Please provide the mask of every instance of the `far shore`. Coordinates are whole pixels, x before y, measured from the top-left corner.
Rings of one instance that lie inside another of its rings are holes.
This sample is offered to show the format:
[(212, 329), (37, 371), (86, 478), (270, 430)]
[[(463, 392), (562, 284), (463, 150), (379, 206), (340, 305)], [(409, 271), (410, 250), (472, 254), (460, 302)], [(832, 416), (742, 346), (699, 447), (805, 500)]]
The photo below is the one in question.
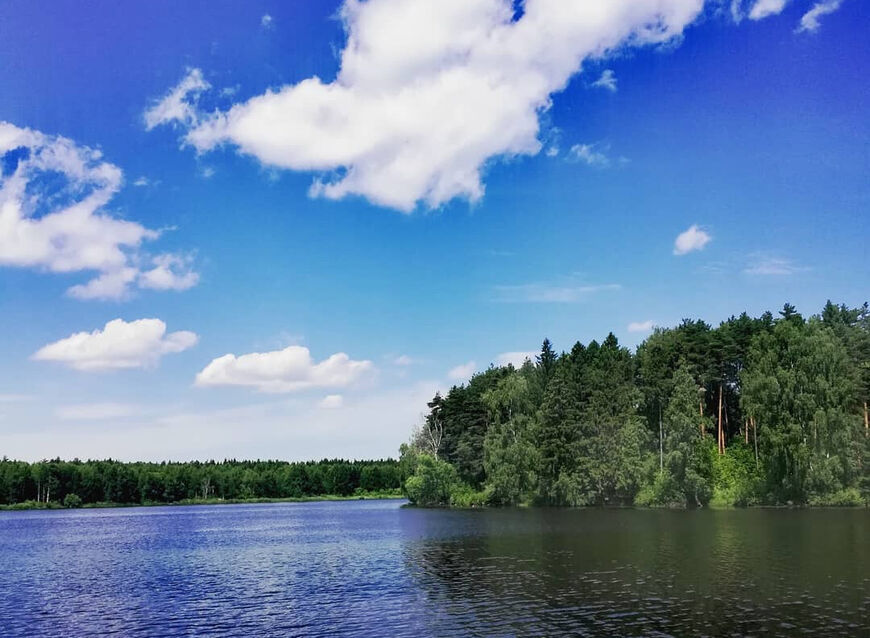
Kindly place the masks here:
[(210, 505), (258, 504), (279, 503), (303, 503), (333, 501), (375, 500), (398, 500), (407, 498), (400, 492), (379, 492), (343, 496), (337, 495), (326, 495), (278, 498), (224, 499), (219, 498), (197, 499), (188, 499), (172, 502), (157, 502), (123, 503), (107, 502), (87, 503), (75, 508), (69, 508), (57, 502), (47, 502), (27, 501), (6, 505), (0, 505), (0, 511), (47, 510), (92, 509), (125, 508), (142, 507)]

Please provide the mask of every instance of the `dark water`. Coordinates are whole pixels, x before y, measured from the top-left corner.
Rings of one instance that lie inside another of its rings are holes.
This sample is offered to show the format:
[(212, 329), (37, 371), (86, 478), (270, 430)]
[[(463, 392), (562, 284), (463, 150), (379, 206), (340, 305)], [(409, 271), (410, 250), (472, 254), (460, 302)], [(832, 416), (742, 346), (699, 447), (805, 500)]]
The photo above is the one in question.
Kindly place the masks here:
[(690, 636), (771, 635), (870, 636), (870, 510), (773, 510), (670, 512), (622, 510), (427, 511), (401, 508), (398, 501), (372, 501), (41, 512), (0, 512), (0, 636), (161, 636), (184, 635), (257, 636)]

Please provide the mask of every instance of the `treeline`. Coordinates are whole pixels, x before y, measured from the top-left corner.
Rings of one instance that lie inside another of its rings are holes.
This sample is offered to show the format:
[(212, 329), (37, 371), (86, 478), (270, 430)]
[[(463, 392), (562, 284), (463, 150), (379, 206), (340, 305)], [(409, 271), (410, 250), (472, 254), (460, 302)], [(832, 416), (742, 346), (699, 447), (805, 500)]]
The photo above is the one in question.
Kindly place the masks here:
[(346, 496), (392, 492), (400, 489), (403, 478), (399, 464), (394, 460), (364, 461), (329, 460), (293, 463), (278, 461), (243, 461), (163, 463), (126, 463), (112, 460), (88, 461), (63, 461), (58, 459), (32, 463), (0, 459), (0, 506), (20, 503), (75, 506), (98, 503), (147, 504), (219, 499), (233, 500), (299, 498), (314, 496)]
[(828, 302), (820, 314), (806, 319), (787, 303), (778, 315), (732, 317), (715, 328), (700, 320), (685, 320), (674, 328), (658, 329), (633, 352), (619, 345), (615, 335), (557, 354), (546, 339), (538, 356), (520, 367), (492, 367), (428, 403), (429, 413), (400, 453), (411, 475), (404, 486), (409, 499), (422, 506), (534, 504), (568, 506), (636, 503), (653, 506), (680, 506), (774, 504), (858, 504), (870, 502), (870, 426), (867, 403), (870, 396), (870, 312), (867, 305), (854, 309)]

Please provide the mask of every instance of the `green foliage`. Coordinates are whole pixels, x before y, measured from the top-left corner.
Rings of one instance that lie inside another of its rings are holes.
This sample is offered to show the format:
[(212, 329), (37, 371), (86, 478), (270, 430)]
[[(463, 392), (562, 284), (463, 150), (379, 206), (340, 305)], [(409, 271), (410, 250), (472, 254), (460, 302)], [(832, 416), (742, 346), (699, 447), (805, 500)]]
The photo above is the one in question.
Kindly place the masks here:
[(327, 460), (316, 462), (289, 463), (280, 461), (240, 461), (172, 463), (123, 463), (111, 460), (97, 461), (62, 461), (58, 459), (30, 464), (3, 458), (0, 462), (0, 505), (26, 502), (66, 504), (67, 496), (77, 496), (83, 504), (107, 503), (122, 504), (171, 503), (184, 501), (299, 498), (324, 495), (349, 496), (362, 492), (395, 492), (401, 488), (404, 476), (400, 464), (393, 460), (375, 461), (355, 461)]
[[(686, 319), (674, 328), (659, 328), (632, 354), (611, 334), (602, 342), (578, 343), (567, 353), (557, 354), (549, 340), (545, 340), (535, 364), (528, 361), (518, 370), (510, 366), (492, 367), (430, 403), (426, 422), (443, 425), (443, 440), (437, 456), (457, 469), (454, 502), (505, 505), (532, 503), (573, 506), (635, 502), (647, 506), (683, 507), (791, 503), (855, 502), (855, 495), (870, 503), (870, 434), (862, 425), (865, 406), (870, 400), (870, 307), (853, 309), (828, 303), (819, 316), (806, 319), (787, 303), (776, 319), (769, 311), (759, 317), (733, 316), (714, 328), (703, 321)], [(416, 457), (403, 451), (402, 475), (407, 477)], [(714, 439), (721, 428), (726, 444), (721, 454)]]
[(531, 415), (533, 408), (528, 380), (517, 371), (501, 379), (497, 385), (481, 397), (489, 410), (490, 422), (484, 441), (484, 463), (488, 501), (495, 505), (514, 505), (530, 501), (537, 486), (538, 453), (533, 440), (536, 421)]
[(728, 448), (725, 455), (719, 454), (714, 441), (709, 441), (707, 449), (707, 456), (712, 467), (713, 492), (710, 504), (719, 507), (742, 506), (753, 505), (762, 502), (769, 502), (762, 493), (763, 485), (763, 477), (760, 470), (756, 468), (753, 451), (747, 446), (738, 442)]
[(71, 508), (80, 508), (82, 505), (82, 500), (77, 494), (73, 493), (69, 493), (63, 498), (63, 503), (64, 507)]
[(412, 504), (422, 507), (443, 507), (451, 504), (451, 496), (459, 481), (455, 468), (449, 463), (428, 454), (419, 454), (416, 459), (416, 467), (413, 474), (405, 481), (405, 491)]
[(833, 507), (855, 507), (867, 504), (860, 491), (855, 488), (847, 488), (830, 494), (822, 495), (812, 495), (809, 500), (809, 505), (818, 507), (822, 506)]

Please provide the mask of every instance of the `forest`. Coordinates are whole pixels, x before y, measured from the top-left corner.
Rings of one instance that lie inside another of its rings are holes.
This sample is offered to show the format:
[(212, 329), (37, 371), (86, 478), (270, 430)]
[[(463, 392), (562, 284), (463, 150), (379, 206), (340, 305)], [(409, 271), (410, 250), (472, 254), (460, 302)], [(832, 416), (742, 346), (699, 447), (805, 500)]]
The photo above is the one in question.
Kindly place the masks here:
[(399, 464), (394, 460), (364, 461), (329, 460), (293, 463), (278, 461), (243, 461), (163, 463), (125, 463), (111, 460), (91, 461), (62, 461), (58, 459), (33, 463), (9, 460), (4, 457), (0, 462), (0, 507), (22, 508), (39, 507), (74, 507), (98, 504), (153, 504), (290, 499), (331, 496), (338, 497), (397, 495), (402, 483)]
[(493, 366), (428, 402), (429, 412), (400, 450), (402, 466), (409, 475), (403, 486), (411, 502), (421, 506), (630, 505), (673, 507), (771, 505), (866, 505), (870, 500), (870, 423), (867, 416), (870, 393), (870, 312), (866, 303), (858, 309), (828, 302), (819, 314), (806, 319), (789, 303), (777, 314), (732, 316), (715, 328), (703, 321), (687, 319), (674, 328), (657, 328), (634, 352), (620, 345), (614, 335), (558, 353), (547, 339), (535, 361), (526, 360), (520, 368)]

